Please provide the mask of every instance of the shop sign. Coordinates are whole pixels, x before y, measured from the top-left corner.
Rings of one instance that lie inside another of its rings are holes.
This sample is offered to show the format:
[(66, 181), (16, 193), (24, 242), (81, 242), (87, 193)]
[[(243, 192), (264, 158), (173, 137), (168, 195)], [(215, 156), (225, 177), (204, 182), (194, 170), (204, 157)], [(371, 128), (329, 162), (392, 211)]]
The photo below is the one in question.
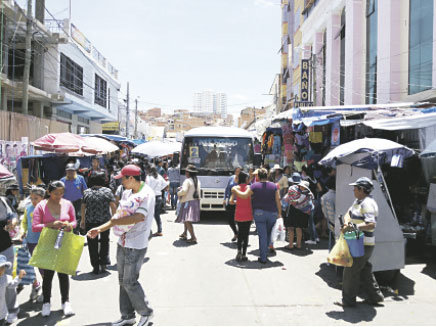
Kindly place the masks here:
[(102, 125), (102, 130), (107, 131), (118, 131), (120, 126), (119, 123), (120, 122), (109, 122)]
[(305, 102), (309, 101), (309, 60), (307, 59), (302, 59), (301, 62), (301, 85), (300, 100), (301, 102)]
[(295, 108), (300, 107), (310, 107), (314, 106), (314, 105), (312, 101), (296, 101), (295, 100), (294, 105)]
[(333, 123), (332, 124), (331, 140), (331, 144), (332, 146), (336, 146), (340, 145), (340, 124), (339, 120), (338, 120)]

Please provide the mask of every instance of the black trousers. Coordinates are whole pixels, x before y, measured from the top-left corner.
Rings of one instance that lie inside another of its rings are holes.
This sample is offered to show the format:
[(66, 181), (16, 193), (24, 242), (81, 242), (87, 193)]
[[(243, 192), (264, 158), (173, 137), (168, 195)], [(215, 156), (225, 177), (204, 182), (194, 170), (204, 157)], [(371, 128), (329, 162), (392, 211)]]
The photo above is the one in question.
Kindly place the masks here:
[[(42, 285), (43, 295), (43, 303), (50, 303), (52, 284), (53, 279), (55, 271), (49, 270), (44, 269), (43, 281)], [(67, 274), (58, 273), (59, 284), (60, 286), (61, 298), (62, 304), (69, 301), (69, 278)]]
[(231, 228), (234, 234), (237, 235), (238, 233), (234, 218), (235, 212), (235, 205), (227, 205), (226, 208), (226, 212), (228, 220), (229, 225)]
[[(91, 264), (95, 269), (99, 267), (99, 265), (110, 265), (109, 252), (109, 241), (110, 229), (99, 234), (99, 236), (93, 239), (87, 237), (87, 241)], [(102, 223), (93, 224), (91, 223), (86, 223), (86, 230), (87, 232), (93, 228), (100, 226)], [(100, 244), (100, 250), (99, 247), (99, 242)]]
[(247, 251), (249, 236), (250, 227), (252, 222), (250, 221), (246, 221), (248, 222), (237, 222), (238, 228), (238, 238), (237, 242), (238, 252), (242, 252), (244, 256), (245, 254), (246, 256)]

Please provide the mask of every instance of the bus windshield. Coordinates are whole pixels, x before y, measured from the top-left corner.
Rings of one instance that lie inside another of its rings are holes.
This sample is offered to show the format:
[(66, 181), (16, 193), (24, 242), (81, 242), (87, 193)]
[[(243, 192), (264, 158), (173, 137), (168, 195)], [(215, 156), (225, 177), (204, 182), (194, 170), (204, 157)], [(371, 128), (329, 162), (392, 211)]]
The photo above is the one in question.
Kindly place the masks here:
[(182, 172), (189, 163), (197, 167), (201, 175), (225, 175), (232, 174), (235, 168), (240, 167), (248, 171), (249, 168), (253, 167), (253, 163), (254, 157), (252, 139), (248, 138), (208, 137), (185, 137), (182, 151), (181, 166)]

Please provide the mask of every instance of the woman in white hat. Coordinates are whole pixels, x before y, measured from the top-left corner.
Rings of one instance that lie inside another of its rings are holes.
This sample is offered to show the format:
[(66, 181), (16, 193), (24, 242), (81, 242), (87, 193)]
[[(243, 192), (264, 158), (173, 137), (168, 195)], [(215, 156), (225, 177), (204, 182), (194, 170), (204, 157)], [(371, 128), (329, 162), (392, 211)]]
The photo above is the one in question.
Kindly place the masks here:
[(291, 250), (295, 248), (293, 243), (294, 237), (294, 228), (296, 231), (297, 239), (296, 246), (297, 250), (302, 248), (302, 229), (308, 227), (309, 217), (314, 208), (313, 203), (313, 195), (309, 188), (310, 184), (306, 181), (301, 181), (299, 184), (293, 185), (289, 188), (288, 193), (284, 198), (284, 201), (290, 204), (288, 213), (289, 225), (288, 231), (289, 235), (289, 245), (284, 248)]

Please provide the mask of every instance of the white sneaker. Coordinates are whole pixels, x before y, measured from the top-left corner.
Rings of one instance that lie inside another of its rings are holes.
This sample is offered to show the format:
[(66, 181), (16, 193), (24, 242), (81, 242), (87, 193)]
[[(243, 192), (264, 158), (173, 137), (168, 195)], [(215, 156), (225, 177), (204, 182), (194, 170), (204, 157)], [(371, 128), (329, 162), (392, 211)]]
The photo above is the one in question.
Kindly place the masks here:
[(17, 321), (18, 320), (17, 316), (18, 312), (16, 313), (9, 313), (6, 320), (8, 324), (11, 324)]
[(124, 319), (122, 318), (116, 321), (111, 324), (113, 326), (118, 326), (133, 325), (136, 321), (136, 319), (134, 318), (128, 319)]
[(137, 326), (148, 326), (151, 321), (151, 320), (153, 317), (153, 313), (152, 313), (149, 315), (145, 316), (141, 316), (139, 321), (138, 322)]
[(319, 243), (320, 242), (320, 238), (316, 238), (316, 243)]
[(50, 303), (44, 303), (42, 307), (42, 311), (41, 313), (43, 317), (48, 317), (50, 315), (51, 311), (51, 307)]
[(37, 299), (39, 295), (39, 293), (41, 289), (41, 285), (36, 286), (38, 287), (33, 287), (32, 285), (32, 290), (30, 295), (30, 299), (32, 302), (37, 300)]
[(62, 305), (63, 312), (65, 316), (70, 316), (74, 315), (74, 312), (71, 306), (70, 301), (69, 303), (68, 301), (63, 304)]
[(306, 241), (305, 240), (305, 244), (309, 244), (313, 245), (317, 244), (316, 241), (310, 240)]

